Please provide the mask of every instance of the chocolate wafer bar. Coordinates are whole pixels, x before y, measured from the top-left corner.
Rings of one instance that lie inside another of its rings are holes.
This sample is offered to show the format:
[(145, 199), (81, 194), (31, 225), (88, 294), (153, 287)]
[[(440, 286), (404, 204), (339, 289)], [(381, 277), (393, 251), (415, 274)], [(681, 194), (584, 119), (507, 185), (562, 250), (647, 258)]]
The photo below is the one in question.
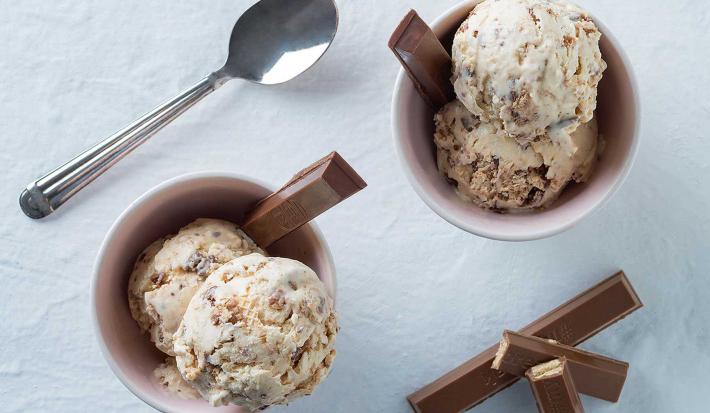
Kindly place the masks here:
[(571, 373), (569, 364), (564, 357), (531, 367), (526, 373), (531, 389), (535, 398), (539, 413), (585, 413)]
[(337, 152), (333, 152), (298, 173), (286, 184), (279, 190), (263, 200), (248, 214), (242, 226), (243, 230), (260, 246), (264, 248), (313, 219), (317, 216), (367, 186), (365, 182), (343, 158)]
[(400, 23), (391, 36), (388, 45), (402, 65), (418, 92), (431, 107), (436, 110), (455, 98), (453, 87), (450, 81), (451, 73), (451, 57), (429, 26), (420, 18), (414, 10), (410, 10)]
[(627, 375), (628, 363), (616, 360), (549, 340), (505, 330), (498, 351), (492, 365), (494, 369), (517, 376), (524, 376), (527, 370), (536, 365), (561, 357), (566, 358), (571, 370), (577, 390), (581, 393), (612, 402), (618, 401)]
[[(577, 345), (643, 306), (640, 300), (623, 272), (619, 272), (573, 298), (520, 330), (522, 333), (555, 340), (566, 345)], [(491, 365), (497, 350), (496, 344), (423, 388), (408, 396), (408, 400), (415, 411), (419, 413), (456, 413), (475, 406), (516, 382), (519, 377), (491, 369)]]

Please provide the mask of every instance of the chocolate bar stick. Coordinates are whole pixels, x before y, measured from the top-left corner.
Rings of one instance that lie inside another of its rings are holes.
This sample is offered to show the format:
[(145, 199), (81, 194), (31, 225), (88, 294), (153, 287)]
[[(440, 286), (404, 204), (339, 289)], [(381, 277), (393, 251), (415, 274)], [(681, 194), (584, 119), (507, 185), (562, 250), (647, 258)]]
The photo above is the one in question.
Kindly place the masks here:
[[(642, 304), (623, 272), (619, 272), (577, 296), (520, 330), (522, 333), (555, 340), (566, 345), (576, 345), (640, 308)], [(491, 364), (495, 356), (497, 348), (496, 344), (423, 388), (408, 396), (409, 402), (417, 413), (455, 413), (472, 407), (480, 403), (516, 382), (518, 377), (491, 369)]]
[(451, 57), (429, 26), (420, 18), (414, 10), (410, 10), (400, 23), (391, 36), (388, 45), (402, 65), (418, 92), (432, 108), (436, 110), (454, 99), (453, 87), (450, 81), (451, 73)]
[(243, 230), (260, 246), (264, 248), (308, 222), (335, 205), (367, 186), (365, 182), (343, 158), (337, 152), (333, 152), (298, 173), (286, 184), (280, 189), (260, 202), (247, 216), (242, 226)]
[(583, 407), (574, 383), (569, 365), (565, 358), (560, 358), (530, 368), (526, 373), (532, 391), (535, 397), (539, 413), (584, 413)]
[(627, 375), (628, 363), (616, 360), (544, 339), (509, 331), (505, 331), (495, 358), (492, 364), (492, 368), (517, 376), (523, 376), (530, 367), (564, 356), (569, 364), (578, 392), (612, 402), (618, 401)]

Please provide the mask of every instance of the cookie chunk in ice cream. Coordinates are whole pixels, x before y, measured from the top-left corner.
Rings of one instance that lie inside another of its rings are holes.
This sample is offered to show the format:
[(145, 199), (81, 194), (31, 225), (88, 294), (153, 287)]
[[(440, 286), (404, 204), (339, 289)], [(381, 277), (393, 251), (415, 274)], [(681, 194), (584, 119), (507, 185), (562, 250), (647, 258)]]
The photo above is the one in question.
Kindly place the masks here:
[(459, 195), (466, 200), (485, 208), (510, 211), (519, 211), (547, 206), (557, 198), (568, 183), (585, 181), (590, 175), (597, 157), (598, 145), (597, 125), (594, 119), (569, 134), (563, 128), (554, 131), (558, 138), (553, 139), (547, 134), (538, 137), (524, 147), (504, 132), (499, 121), (483, 122), (476, 116), (469, 112), (461, 102), (453, 101), (442, 108), (435, 116), (436, 129), (434, 139), (437, 150), (437, 162), (440, 172), (455, 183)]
[(166, 391), (179, 397), (188, 400), (201, 398), (200, 397), (199, 393), (183, 379), (177, 367), (176, 362), (174, 357), (166, 357), (165, 361), (152, 372), (157, 381), (164, 387)]
[(499, 121), (504, 132), (522, 144), (530, 142), (549, 128), (562, 123), (572, 132), (578, 125), (591, 121), (596, 106), (597, 86), (606, 67), (601, 55), (599, 45), (601, 34), (589, 15), (582, 9), (563, 0), (486, 0), (476, 6), (457, 31), (452, 48), (453, 74), (452, 79), (457, 98), (473, 113), (485, 121)]
[(319, 383), (327, 376), (335, 355), (334, 343), (338, 328), (332, 300), (328, 295), (324, 285), (310, 268), (299, 262), (290, 259), (265, 257), (259, 254), (251, 254), (231, 261), (210, 275), (192, 299), (175, 336), (175, 350), (178, 367), (184, 378), (211, 404), (217, 406), (233, 403), (255, 411), (276, 404), (285, 404), (300, 396), (311, 394)]
[(208, 276), (221, 265), (235, 258), (255, 252), (264, 253), (250, 238), (233, 223), (222, 220), (201, 218), (180, 229), (176, 235), (155, 241), (139, 255), (129, 280), (128, 292), (130, 312), (142, 330), (148, 332), (156, 347), (167, 354), (173, 355), (173, 336), (193, 295)]

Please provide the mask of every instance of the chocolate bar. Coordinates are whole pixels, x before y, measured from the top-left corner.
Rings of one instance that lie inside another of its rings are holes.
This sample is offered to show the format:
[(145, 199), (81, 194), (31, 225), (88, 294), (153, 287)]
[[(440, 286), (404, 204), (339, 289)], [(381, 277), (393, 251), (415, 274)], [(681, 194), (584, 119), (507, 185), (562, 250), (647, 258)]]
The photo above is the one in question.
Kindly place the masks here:
[(451, 73), (451, 57), (429, 26), (420, 18), (414, 10), (410, 10), (400, 23), (391, 36), (388, 45), (402, 65), (418, 92), (431, 107), (436, 110), (454, 99), (453, 87), (450, 81)]
[(509, 331), (505, 331), (495, 358), (492, 364), (492, 368), (517, 376), (524, 376), (527, 370), (536, 365), (558, 358), (563, 357), (567, 359), (577, 389), (581, 393), (612, 402), (618, 401), (626, 378), (629, 365), (627, 363), (585, 351), (553, 341)]
[(573, 380), (568, 361), (564, 358), (554, 359), (548, 362), (530, 368), (526, 373), (530, 386), (535, 398), (539, 413), (585, 413)]
[[(520, 330), (522, 333), (555, 340), (566, 345), (577, 345), (592, 336), (643, 306), (640, 300), (623, 272), (619, 272), (573, 298)], [(491, 365), (497, 350), (496, 344), (428, 385), (408, 396), (408, 400), (415, 411), (419, 413), (455, 413), (475, 406), (516, 382), (519, 377), (491, 369)]]
[(298, 173), (286, 184), (280, 189), (263, 200), (248, 214), (242, 226), (243, 230), (260, 246), (264, 248), (313, 219), (317, 216), (367, 186), (366, 182), (353, 169), (337, 152), (333, 152)]

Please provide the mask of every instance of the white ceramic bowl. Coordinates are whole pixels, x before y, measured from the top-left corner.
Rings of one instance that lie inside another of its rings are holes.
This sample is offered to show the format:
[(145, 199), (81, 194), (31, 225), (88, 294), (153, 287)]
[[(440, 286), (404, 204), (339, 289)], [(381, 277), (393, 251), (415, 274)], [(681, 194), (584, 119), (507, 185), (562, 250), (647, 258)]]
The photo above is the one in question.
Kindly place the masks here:
[[(630, 170), (638, 148), (639, 115), (640, 111), (636, 83), (627, 58), (607, 27), (595, 17), (595, 22), (603, 35), (600, 44), (602, 55), (608, 65), (599, 87), (597, 116), (600, 132), (605, 138), (606, 146), (592, 177), (588, 182), (569, 186), (557, 202), (545, 210), (519, 214), (502, 214), (488, 211), (463, 201), (456, 194), (454, 189), (438, 171), (435, 157), (433, 112), (418, 95), (409, 79), (401, 69), (395, 85), (392, 104), (392, 124), (395, 147), (406, 175), (416, 192), (429, 207), (448, 222), (470, 233), (494, 239), (513, 241), (522, 241), (548, 237), (570, 228), (604, 204), (621, 185)], [(449, 51), (454, 33), (479, 0), (469, 0), (456, 5), (434, 21), (430, 26)]]
[[(172, 179), (153, 188), (130, 205), (115, 222), (103, 242), (96, 261), (91, 289), (91, 303), (95, 329), (101, 350), (114, 373), (129, 390), (152, 407), (164, 412), (184, 413), (209, 412), (247, 412), (236, 406), (215, 408), (201, 400), (184, 400), (165, 391), (153, 377), (152, 371), (166, 358), (139, 329), (129, 311), (127, 297), (127, 284), (135, 259), (142, 250), (153, 241), (164, 235), (177, 232), (179, 228), (199, 217), (221, 218), (234, 222), (241, 222), (245, 211), (249, 210), (257, 201), (272, 192), (266, 185), (252, 179), (235, 174), (206, 172), (186, 175)], [(328, 246), (315, 224), (309, 223), (273, 244), (268, 250), (270, 255), (297, 259), (312, 268), (324, 283), (330, 295), (335, 299), (335, 269)]]

